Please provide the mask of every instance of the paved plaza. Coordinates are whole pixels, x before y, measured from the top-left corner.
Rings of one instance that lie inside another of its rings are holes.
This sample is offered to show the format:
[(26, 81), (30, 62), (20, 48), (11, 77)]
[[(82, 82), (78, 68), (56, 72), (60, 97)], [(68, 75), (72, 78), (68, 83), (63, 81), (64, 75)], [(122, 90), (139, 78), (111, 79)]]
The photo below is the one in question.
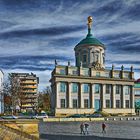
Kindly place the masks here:
[(80, 126), (81, 122), (40, 122), (39, 128), (40, 134), (40, 139), (43, 140), (94, 140), (103, 140), (101, 139), (108, 140), (115, 140), (136, 139), (140, 139), (140, 121), (138, 120), (136, 121), (109, 121), (105, 122), (107, 126), (107, 133), (103, 135), (102, 132), (101, 126), (102, 122), (88, 122), (89, 124), (89, 135), (81, 135), (80, 132)]

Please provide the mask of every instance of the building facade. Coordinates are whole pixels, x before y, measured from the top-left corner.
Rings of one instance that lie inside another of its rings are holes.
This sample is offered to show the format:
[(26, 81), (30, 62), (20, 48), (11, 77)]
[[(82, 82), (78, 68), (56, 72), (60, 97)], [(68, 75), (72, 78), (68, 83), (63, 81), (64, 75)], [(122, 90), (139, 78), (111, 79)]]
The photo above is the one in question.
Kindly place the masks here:
[(0, 70), (0, 114), (4, 113), (4, 99), (3, 86), (4, 74), (2, 70)]
[[(38, 87), (39, 79), (35, 74), (31, 73), (32, 74), (26, 73), (11, 73), (13, 89), (16, 91), (17, 91), (18, 97), (18, 101), (17, 98), (13, 98), (13, 101), (16, 108), (17, 109), (23, 112), (32, 111), (36, 110), (37, 108), (38, 100), (38, 96), (37, 92)], [(15, 85), (17, 86), (14, 86)]]
[(134, 88), (135, 98), (135, 106), (136, 112), (139, 116), (140, 114), (140, 79), (137, 79), (135, 82)]
[(134, 76), (133, 67), (130, 68), (130, 71), (125, 71), (123, 65), (120, 70), (115, 70), (113, 64), (111, 70), (105, 69), (105, 46), (91, 34), (92, 17), (88, 17), (88, 33), (85, 39), (84, 39), (77, 44), (74, 49), (75, 50), (76, 64), (75, 66), (71, 66), (69, 61), (67, 66), (58, 65), (55, 60), (55, 67), (52, 73), (52, 76), (50, 80), (52, 89), (51, 102), (52, 100), (52, 109), (56, 116), (62, 115), (77, 114), (91, 114), (99, 110), (112, 114), (135, 114), (134, 103)]

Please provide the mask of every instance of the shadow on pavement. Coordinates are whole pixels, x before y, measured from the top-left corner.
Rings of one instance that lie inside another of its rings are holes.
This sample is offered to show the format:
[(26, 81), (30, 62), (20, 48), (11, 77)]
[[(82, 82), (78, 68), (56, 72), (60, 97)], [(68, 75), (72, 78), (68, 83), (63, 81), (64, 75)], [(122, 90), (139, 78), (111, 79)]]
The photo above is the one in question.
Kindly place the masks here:
[(132, 140), (132, 139), (118, 138), (103, 137), (97, 136), (80, 136), (68, 135), (64, 135), (50, 134), (40, 134), (40, 140)]

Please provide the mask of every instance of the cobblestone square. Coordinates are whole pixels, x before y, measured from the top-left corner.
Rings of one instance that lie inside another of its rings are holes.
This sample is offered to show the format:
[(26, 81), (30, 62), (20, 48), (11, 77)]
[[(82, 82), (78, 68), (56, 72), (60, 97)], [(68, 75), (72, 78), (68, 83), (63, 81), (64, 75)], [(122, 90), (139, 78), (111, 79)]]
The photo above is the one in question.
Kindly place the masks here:
[(140, 139), (140, 121), (139, 120), (135, 121), (107, 121), (105, 122), (107, 126), (107, 133), (103, 135), (102, 132), (101, 126), (102, 122), (86, 122), (89, 123), (89, 135), (87, 135), (85, 136), (80, 134), (80, 126), (81, 122), (55, 122), (51, 123), (47, 122), (40, 122), (39, 128), (40, 134), (40, 139), (43, 140), (71, 140), (69, 139), (76, 140), (89, 140), (93, 139), (93, 138), (98, 140), (103, 139), (124, 139)]

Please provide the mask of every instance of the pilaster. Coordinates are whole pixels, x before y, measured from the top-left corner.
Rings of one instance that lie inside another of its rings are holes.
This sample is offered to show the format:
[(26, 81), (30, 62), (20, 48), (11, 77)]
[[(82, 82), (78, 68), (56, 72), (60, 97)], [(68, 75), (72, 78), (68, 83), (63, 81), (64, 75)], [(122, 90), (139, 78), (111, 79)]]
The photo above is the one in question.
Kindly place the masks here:
[(111, 94), (111, 106), (112, 108), (116, 108), (116, 103), (115, 94), (115, 90), (116, 86), (114, 85), (112, 85)]
[(134, 106), (134, 87), (132, 86), (130, 86), (130, 106), (133, 110)]
[(60, 104), (59, 93), (59, 82), (55, 82), (55, 92), (56, 90), (55, 94), (56, 106), (56, 108), (60, 108)]
[(101, 102), (101, 109), (106, 108), (105, 101), (105, 84), (102, 84), (101, 87), (101, 92), (100, 96)]
[(78, 106), (79, 108), (83, 108), (83, 103), (82, 98), (83, 100), (82, 93), (82, 84), (80, 83), (78, 83)]
[(67, 99), (66, 104), (67, 102), (67, 108), (72, 108), (71, 103), (71, 91), (70, 93), (71, 87), (71, 83), (67, 82), (67, 86), (66, 99)]
[(121, 108), (125, 108), (125, 88), (122, 84), (121, 87)]
[(93, 84), (90, 84), (90, 108), (94, 108), (94, 91)]

